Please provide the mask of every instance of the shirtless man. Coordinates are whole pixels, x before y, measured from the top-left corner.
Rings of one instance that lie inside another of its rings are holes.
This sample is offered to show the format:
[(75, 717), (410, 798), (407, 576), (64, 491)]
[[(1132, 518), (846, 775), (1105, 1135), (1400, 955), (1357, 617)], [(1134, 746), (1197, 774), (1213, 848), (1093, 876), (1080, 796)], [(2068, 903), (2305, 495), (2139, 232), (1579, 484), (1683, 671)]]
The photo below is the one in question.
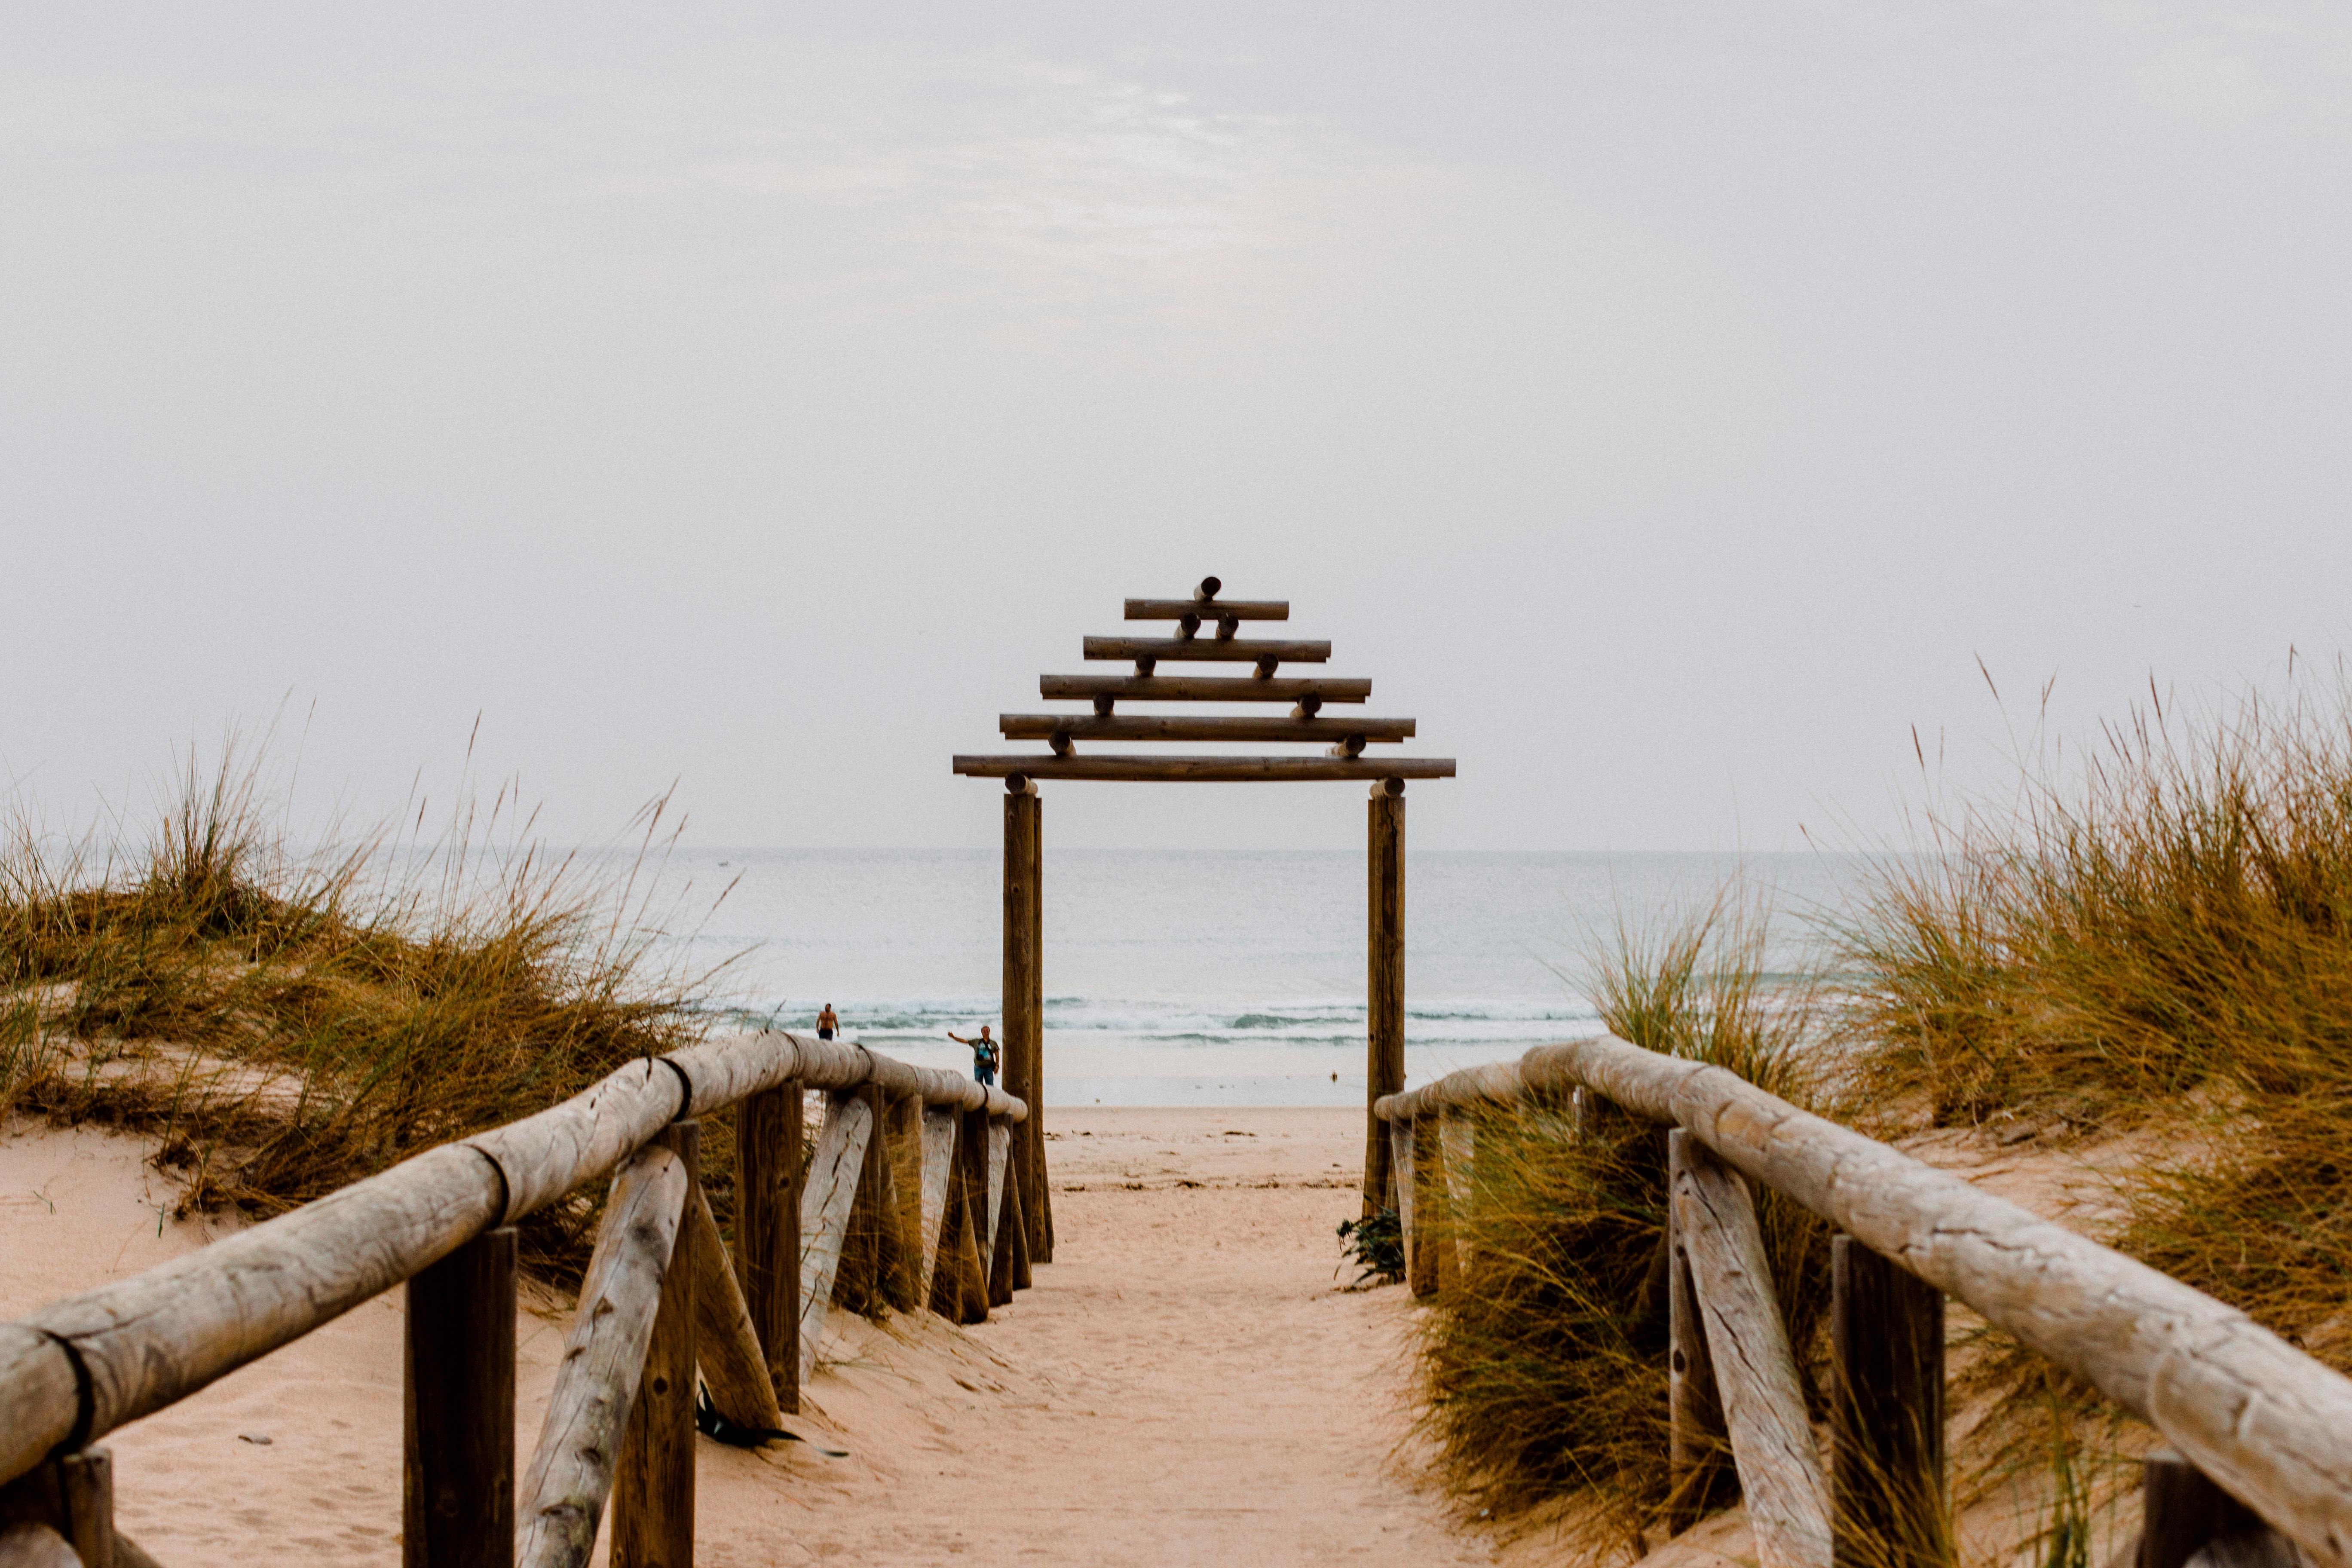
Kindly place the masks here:
[(976, 1081), (984, 1086), (992, 1086), (995, 1084), (1000, 1058), (1000, 1046), (990, 1037), (990, 1026), (982, 1025), (977, 1038), (970, 1039), (949, 1031), (948, 1037), (972, 1049), (974, 1057), (973, 1075)]
[(839, 1026), (839, 1020), (829, 1001), (824, 1006), (817, 1018), (818, 1037), (821, 1040), (831, 1040), (835, 1038)]

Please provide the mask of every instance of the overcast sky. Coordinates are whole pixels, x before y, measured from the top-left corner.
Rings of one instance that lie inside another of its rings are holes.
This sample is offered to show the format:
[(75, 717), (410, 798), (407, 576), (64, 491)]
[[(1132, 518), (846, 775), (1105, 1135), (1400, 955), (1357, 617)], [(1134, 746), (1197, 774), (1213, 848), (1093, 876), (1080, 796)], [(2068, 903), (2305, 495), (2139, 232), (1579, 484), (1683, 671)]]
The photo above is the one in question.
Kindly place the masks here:
[[(1913, 726), (1963, 770), (1990, 770), (2051, 679), (2062, 726), (2116, 713), (2153, 681), (2200, 700), (2338, 653), (2352, 618), (2352, 11), (2338, 5), (1223, 5), (1169, 6), (33, 5), (0, 12), (0, 784), (54, 816), (144, 798), (176, 747), (281, 722), (306, 795), (370, 815), (456, 781), (478, 714), (478, 775), (520, 779), (557, 837), (602, 838), (671, 780), (702, 844), (991, 846), (1000, 789), (948, 773), (1097, 633), (1119, 631), (1119, 600), (1221, 574), (1234, 595), (1289, 597), (1293, 635), (1334, 639), (1333, 672), (1373, 677), (1372, 713), (1418, 716), (1416, 752), (1459, 756), (1459, 780), (1412, 786), (1416, 848), (1774, 848), (1885, 835), (1918, 780)], [(1167, 786), (1050, 785), (1048, 835), (1064, 845), (1359, 845), (1361, 786)]]

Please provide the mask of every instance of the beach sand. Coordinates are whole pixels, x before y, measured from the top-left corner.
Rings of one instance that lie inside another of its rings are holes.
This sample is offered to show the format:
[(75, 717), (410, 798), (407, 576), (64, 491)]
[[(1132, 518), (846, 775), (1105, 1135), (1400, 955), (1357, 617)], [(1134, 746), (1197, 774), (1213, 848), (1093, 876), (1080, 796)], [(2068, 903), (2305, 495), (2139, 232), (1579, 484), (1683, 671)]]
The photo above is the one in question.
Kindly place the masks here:
[[(793, 1443), (749, 1453), (700, 1443), (698, 1562), (713, 1565), (815, 1563), (1124, 1564), (1487, 1563), (1518, 1557), (1448, 1521), (1408, 1429), (1410, 1304), (1402, 1288), (1345, 1289), (1333, 1229), (1354, 1212), (1364, 1135), (1360, 1110), (1095, 1108), (1048, 1112), (1058, 1257), (1011, 1306), (968, 1331), (920, 1314), (878, 1325), (835, 1318), (808, 1394), (807, 1422), (851, 1457), (832, 1460)], [(173, 1408), (113, 1435), (121, 1527), (173, 1568), (249, 1563), (258, 1549), (336, 1563), (396, 1563), (400, 1516), (401, 1308), (394, 1291)], [(145, 1165), (141, 1142), (114, 1133), (20, 1124), (0, 1137), (0, 1313), (6, 1318), (202, 1246), (217, 1226), (169, 1221), (173, 1184)], [(568, 1322), (558, 1301), (528, 1302), (520, 1323), (519, 1456), (533, 1444)]]

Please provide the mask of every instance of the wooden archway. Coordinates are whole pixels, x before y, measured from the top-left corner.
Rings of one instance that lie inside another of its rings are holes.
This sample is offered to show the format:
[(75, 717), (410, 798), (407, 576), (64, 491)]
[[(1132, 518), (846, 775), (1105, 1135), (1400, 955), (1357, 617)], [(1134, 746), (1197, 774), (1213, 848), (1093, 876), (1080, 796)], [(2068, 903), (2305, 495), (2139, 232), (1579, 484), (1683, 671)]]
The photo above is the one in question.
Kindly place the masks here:
[[(1189, 599), (1126, 599), (1125, 620), (1175, 622), (1174, 637), (1087, 637), (1082, 648), (1087, 660), (1132, 661), (1133, 674), (1041, 676), (1042, 698), (1089, 703), (1089, 711), (1000, 715), (1004, 738), (1045, 741), (1046, 752), (954, 756), (956, 774), (1005, 779), (1003, 1016), (1004, 1087), (1031, 1108), (1019, 1133), (1019, 1188), (1034, 1259), (1052, 1260), (1053, 1229), (1043, 1131), (1041, 779), (1187, 782), (1370, 781), (1372, 786), (1368, 822), (1368, 1087), (1363, 1212), (1392, 1205), (1389, 1144), (1370, 1108), (1403, 1087), (1404, 795), (1405, 781), (1454, 776), (1454, 759), (1372, 756), (1366, 748), (1412, 739), (1415, 720), (1325, 716), (1325, 706), (1361, 704), (1370, 697), (1370, 679), (1280, 674), (1283, 665), (1323, 665), (1331, 654), (1329, 642), (1243, 637), (1241, 623), (1288, 620), (1288, 601), (1220, 600), (1221, 580), (1209, 576)], [(1322, 754), (1239, 755), (1094, 752), (1094, 742), (1313, 743)], [(1287, 716), (1122, 713), (1120, 703), (1291, 703)], [(1160, 665), (1249, 664), (1248, 676), (1159, 674)]]

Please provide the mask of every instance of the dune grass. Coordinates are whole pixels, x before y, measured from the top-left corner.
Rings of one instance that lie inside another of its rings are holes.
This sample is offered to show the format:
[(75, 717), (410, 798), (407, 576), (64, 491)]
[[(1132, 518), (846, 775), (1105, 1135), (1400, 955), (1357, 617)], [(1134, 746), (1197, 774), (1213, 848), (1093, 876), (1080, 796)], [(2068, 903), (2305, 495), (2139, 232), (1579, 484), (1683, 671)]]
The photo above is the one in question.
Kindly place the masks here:
[(1845, 1024), (1864, 1094), (1939, 1125), (1966, 1125), (2005, 1115), (2088, 1136), (2142, 1129), (2159, 1134), (2166, 1157), (2134, 1171), (2120, 1188), (2128, 1215), (2111, 1243), (2297, 1339), (2340, 1369), (2352, 1363), (2352, 700), (2340, 684), (2324, 697), (2273, 703), (2252, 696), (2221, 714), (2190, 717), (2151, 706), (2107, 732), (2074, 778), (2031, 776), (2015, 809), (1965, 811), (1935, 825), (1936, 855), (1881, 864), (1869, 904), (1843, 933), (1848, 964), (1861, 974)]
[[(1444, 1289), (1422, 1321), (1423, 1426), (1435, 1440), (1448, 1487), (1470, 1511), (1506, 1516), (1548, 1502), (1566, 1507), (1570, 1534), (1596, 1559), (1635, 1547), (1674, 1507), (1727, 1501), (1727, 1467), (1718, 1466), (1699, 1499), (1670, 1499), (1666, 1466), (1665, 1155), (1663, 1130), (1595, 1104), (1588, 1107), (1579, 1136), (1570, 1106), (1536, 1107), (1476, 1118), (1472, 1202), (1465, 1212), (1428, 1228), (1431, 1245), (1465, 1241), (1477, 1260), (1467, 1281)], [(1694, 919), (1654, 933), (1625, 931), (1596, 969), (1594, 990), (1610, 1029), (1639, 1046), (1726, 1067), (1801, 1105), (1816, 1095), (1802, 1046), (1816, 1004), (1810, 985), (1769, 978), (1764, 966), (1765, 911), (1728, 896)], [(1801, 1357), (1816, 1338), (1827, 1305), (1829, 1231), (1804, 1211), (1767, 1192), (1759, 1205), (1768, 1254)]]
[[(504, 795), (486, 813), (461, 807), (437, 841), (376, 832), (347, 849), (308, 858), (290, 853), (260, 785), (264, 770), (230, 748), (216, 773), (188, 764), (150, 835), (57, 841), (19, 818), (0, 853), (0, 1110), (119, 1125), (155, 1136), (159, 1163), (184, 1177), (182, 1211), (225, 1206), (264, 1216), (302, 1204), (429, 1147), (549, 1107), (628, 1060), (689, 1044), (703, 1029), (712, 976), (680, 974), (665, 959), (639, 879), (659, 841), (665, 803), (646, 808), (638, 859), (613, 874), (537, 847)], [(542, 1276), (569, 1282), (585, 1263), (601, 1194), (583, 1194), (527, 1220), (521, 1234), (525, 1262)], [(702, 1160), (715, 1205), (731, 1208), (731, 1143), (725, 1125), (706, 1127)]]

